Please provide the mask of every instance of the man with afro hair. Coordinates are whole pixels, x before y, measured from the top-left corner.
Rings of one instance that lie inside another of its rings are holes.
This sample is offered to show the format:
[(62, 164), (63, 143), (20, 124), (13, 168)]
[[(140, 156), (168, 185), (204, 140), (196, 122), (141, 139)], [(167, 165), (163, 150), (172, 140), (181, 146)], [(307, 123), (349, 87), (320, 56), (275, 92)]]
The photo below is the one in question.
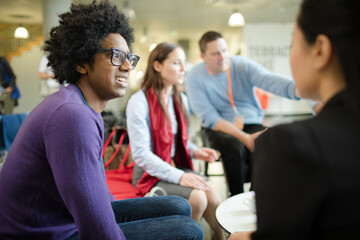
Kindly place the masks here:
[(133, 29), (129, 26), (128, 19), (106, 0), (97, 4), (95, 0), (92, 4), (72, 5), (69, 12), (60, 15), (60, 24), (51, 30), (50, 39), (46, 41), (44, 49), (48, 52), (48, 60), (59, 83), (69, 83), (67, 87), (61, 86), (59, 91), (49, 96), (30, 112), (20, 129), (8, 154), (0, 176), (0, 239), (126, 239), (203, 239), (203, 231), (200, 225), (190, 218), (191, 210), (189, 203), (180, 197), (172, 196), (145, 198), (138, 198), (116, 201), (109, 192), (106, 183), (101, 156), (103, 145), (104, 128), (101, 114), (109, 100), (124, 96), (129, 73), (137, 64), (139, 57), (129, 52), (133, 39)]

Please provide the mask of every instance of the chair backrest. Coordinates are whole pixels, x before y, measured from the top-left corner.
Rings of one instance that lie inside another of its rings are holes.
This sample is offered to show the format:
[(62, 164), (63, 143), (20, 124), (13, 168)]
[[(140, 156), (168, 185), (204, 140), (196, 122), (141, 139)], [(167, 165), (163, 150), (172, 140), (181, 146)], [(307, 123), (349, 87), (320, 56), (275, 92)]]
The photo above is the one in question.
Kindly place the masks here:
[(9, 150), (15, 138), (17, 133), (25, 119), (27, 115), (28, 114), (22, 113), (24, 114), (14, 114), (2, 115), (2, 120), (1, 118), (2, 126), (2, 138), (4, 146), (7, 151)]
[(200, 131), (200, 135), (202, 143), (202, 146), (205, 147), (211, 147), (210, 144), (208, 137), (205, 130), (201, 129)]

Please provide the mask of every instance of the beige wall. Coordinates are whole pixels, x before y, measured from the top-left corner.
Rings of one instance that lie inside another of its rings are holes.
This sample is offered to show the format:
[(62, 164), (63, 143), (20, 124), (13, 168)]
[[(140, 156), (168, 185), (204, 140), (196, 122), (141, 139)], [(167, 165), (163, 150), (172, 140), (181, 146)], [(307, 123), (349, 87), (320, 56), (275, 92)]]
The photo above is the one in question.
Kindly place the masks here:
[(40, 103), (42, 99), (40, 96), (40, 81), (38, 78), (38, 68), (39, 64), (42, 54), (40, 47), (36, 46), (29, 51), (24, 51), (21, 56), (14, 57), (10, 63), (11, 67), (12, 67), (14, 72), (17, 77), (17, 85), (19, 89), (21, 94), (21, 98), (19, 100), (19, 105), (14, 109), (14, 113), (22, 113), (31, 111), (36, 105)]

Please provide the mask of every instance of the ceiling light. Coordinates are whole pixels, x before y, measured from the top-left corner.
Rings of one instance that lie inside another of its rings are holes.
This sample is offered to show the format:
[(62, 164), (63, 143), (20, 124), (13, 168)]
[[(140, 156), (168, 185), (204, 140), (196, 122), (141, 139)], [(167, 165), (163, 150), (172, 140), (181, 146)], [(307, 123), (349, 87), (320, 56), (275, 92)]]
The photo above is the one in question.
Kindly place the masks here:
[(29, 38), (29, 34), (27, 30), (23, 25), (19, 25), (16, 29), (14, 33), (14, 37), (16, 38), (23, 39), (27, 39)]
[(154, 49), (156, 49), (154, 48), (158, 45), (156, 43), (152, 43), (149, 48), (149, 52), (150, 52)]
[(245, 21), (243, 16), (238, 10), (234, 10), (232, 14), (229, 19), (228, 24), (231, 27), (241, 27), (245, 25)]
[(124, 7), (123, 12), (126, 16), (127, 17), (131, 20), (134, 20), (136, 17), (135, 11), (130, 7), (130, 2), (131, 1), (127, 0), (124, 3)]

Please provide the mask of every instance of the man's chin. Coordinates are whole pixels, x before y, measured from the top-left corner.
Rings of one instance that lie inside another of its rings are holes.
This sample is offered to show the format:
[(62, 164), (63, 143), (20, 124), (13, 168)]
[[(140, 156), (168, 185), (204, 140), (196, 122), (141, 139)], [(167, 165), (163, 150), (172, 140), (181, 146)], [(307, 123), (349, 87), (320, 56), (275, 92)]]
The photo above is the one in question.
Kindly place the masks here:
[(223, 64), (219, 65), (218, 69), (219, 73), (222, 73), (227, 71), (228, 65), (226, 64)]
[(121, 98), (125, 96), (126, 92), (126, 88), (121, 88), (123, 89), (119, 89), (117, 92), (117, 94), (116, 98)]
[(223, 73), (227, 71), (227, 67), (222, 67), (217, 69), (217, 74)]

